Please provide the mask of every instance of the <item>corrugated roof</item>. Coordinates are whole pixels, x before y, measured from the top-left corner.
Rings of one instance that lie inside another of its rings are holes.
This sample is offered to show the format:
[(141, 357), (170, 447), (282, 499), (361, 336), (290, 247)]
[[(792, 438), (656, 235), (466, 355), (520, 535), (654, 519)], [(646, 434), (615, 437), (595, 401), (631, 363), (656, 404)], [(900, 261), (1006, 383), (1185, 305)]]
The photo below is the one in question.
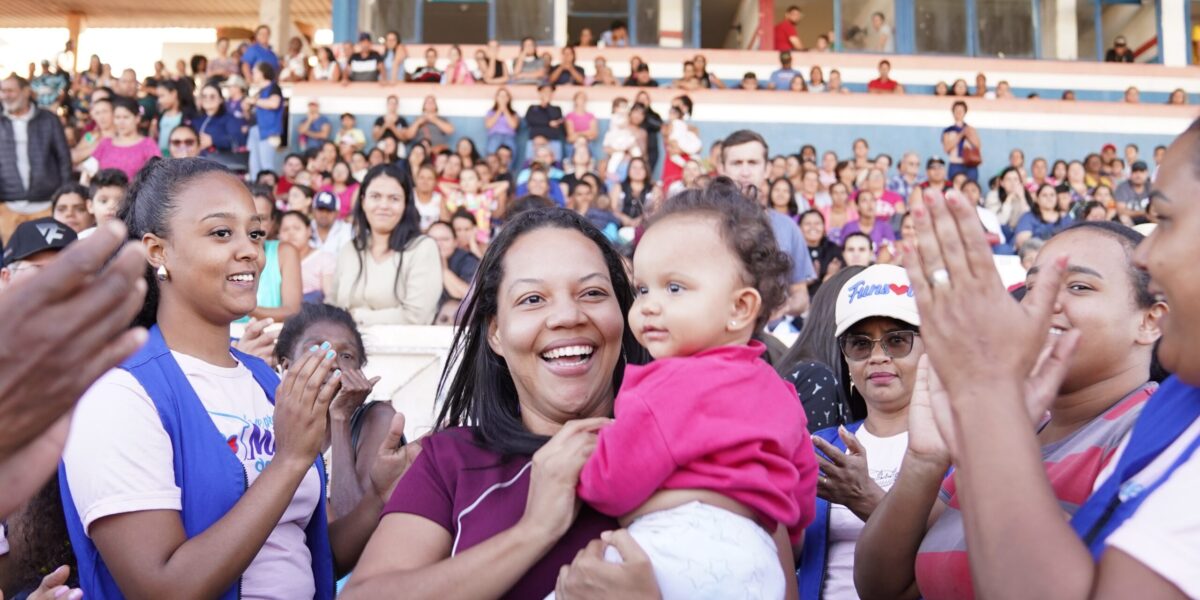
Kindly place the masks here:
[[(85, 27), (217, 27), (228, 26), (253, 27), (259, 20), (259, 0), (161, 0), (157, 1), (135, 0), (0, 0), (0, 27), (66, 27), (67, 15), (73, 12), (82, 14)], [(292, 20), (307, 22), (320, 27), (328, 27), (331, 20), (331, 0), (291, 0)]]

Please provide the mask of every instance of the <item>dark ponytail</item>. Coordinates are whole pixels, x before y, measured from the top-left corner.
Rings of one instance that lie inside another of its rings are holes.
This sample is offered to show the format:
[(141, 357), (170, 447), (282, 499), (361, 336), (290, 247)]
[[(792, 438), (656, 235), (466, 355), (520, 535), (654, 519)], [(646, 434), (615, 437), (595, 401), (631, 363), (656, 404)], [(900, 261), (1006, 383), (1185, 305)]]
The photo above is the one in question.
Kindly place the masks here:
[[(175, 206), (179, 190), (196, 177), (209, 173), (222, 173), (232, 175), (220, 163), (201, 158), (166, 159), (155, 157), (149, 160), (138, 173), (117, 216), (127, 227), (130, 240), (140, 243), (145, 234), (150, 233), (163, 238), (169, 238), (168, 219)], [(134, 324), (148, 328), (156, 323), (159, 300), (159, 292), (154, 270), (148, 263), (146, 270), (147, 292), (143, 306)]]

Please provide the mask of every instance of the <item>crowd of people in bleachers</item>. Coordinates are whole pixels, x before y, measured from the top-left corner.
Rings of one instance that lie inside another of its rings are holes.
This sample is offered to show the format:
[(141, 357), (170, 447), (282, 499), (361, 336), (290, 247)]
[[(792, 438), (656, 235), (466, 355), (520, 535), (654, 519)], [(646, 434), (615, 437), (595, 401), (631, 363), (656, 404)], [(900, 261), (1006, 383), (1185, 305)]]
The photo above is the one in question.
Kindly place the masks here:
[[(411, 74), (398, 35), (308, 57), (299, 39), (277, 57), (260, 27), (255, 42), (138, 82), (132, 71), (107, 82), (99, 60), (53, 94), (15, 74), (0, 82), (1, 313), (0, 420), (9, 442), (0, 446), (0, 591), (34, 598), (211, 597), (661, 597), (849, 598), (1106, 597), (1139, 588), (1148, 597), (1200, 597), (1200, 544), (1189, 504), (1197, 485), (1200, 409), (1196, 360), (1183, 338), (1199, 323), (1190, 268), (1200, 211), (1186, 202), (1196, 184), (1200, 124), (1152, 152), (1112, 142), (1083, 157), (1027, 157), (1018, 147), (998, 173), (980, 172), (985, 146), (957, 100), (936, 156), (874, 154), (867, 138), (848, 140), (847, 148), (772, 148), (752, 129), (701, 140), (687, 90), (721, 84), (697, 55), (663, 118), (643, 91), (614, 100), (604, 136), (580, 86), (565, 112), (555, 86), (589, 83), (568, 47), (556, 65), (527, 39), (510, 69), (493, 44), (470, 65), (458, 53), (443, 72), (435, 51)], [(287, 145), (281, 82), (311, 80), (497, 84), (483, 139), (458, 136), (430, 94), (417, 117), (400, 115), (399, 88), (381, 88), (383, 114), (370, 124), (343, 113), (335, 124), (311, 101)], [(373, 397), (364, 327), (454, 324), (454, 348), (442, 379), (437, 430), (417, 441), (404, 438), (404, 416)], [(838, 90), (837, 79), (789, 74), (790, 51), (767, 87)], [(994, 256), (1017, 255), (1029, 276), (1011, 290), (1000, 284)], [(518, 115), (506, 85), (536, 84), (540, 100)], [(871, 92), (901, 92), (883, 64)], [(654, 84), (642, 63), (626, 85)], [(622, 45), (617, 26), (600, 40)], [(235, 321), (247, 332), (230, 346)]]

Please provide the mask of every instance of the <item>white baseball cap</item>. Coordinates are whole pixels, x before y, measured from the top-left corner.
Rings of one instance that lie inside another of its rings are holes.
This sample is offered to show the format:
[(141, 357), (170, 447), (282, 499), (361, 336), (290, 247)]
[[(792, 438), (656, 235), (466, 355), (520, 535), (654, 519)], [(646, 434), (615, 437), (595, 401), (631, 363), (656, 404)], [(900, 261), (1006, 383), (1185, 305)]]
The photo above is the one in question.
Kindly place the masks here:
[(895, 265), (877, 264), (867, 268), (847, 282), (839, 293), (835, 307), (836, 336), (840, 336), (851, 327), (862, 320), (873, 317), (889, 317), (919, 327), (920, 318), (914, 296), (914, 291), (904, 268)]

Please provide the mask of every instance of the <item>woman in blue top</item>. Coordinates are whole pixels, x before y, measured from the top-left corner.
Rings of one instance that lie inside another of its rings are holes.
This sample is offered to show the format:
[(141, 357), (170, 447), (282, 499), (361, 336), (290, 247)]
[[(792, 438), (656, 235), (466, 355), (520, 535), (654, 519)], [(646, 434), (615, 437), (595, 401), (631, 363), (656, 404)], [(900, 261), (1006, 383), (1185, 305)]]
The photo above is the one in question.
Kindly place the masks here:
[[(274, 203), (274, 194), (269, 186), (255, 185), (251, 189), (256, 211), (261, 218), (268, 237), (263, 243), (264, 266), (257, 279), (257, 307), (248, 315), (257, 319), (273, 319), (277, 322), (282, 322), (300, 311), (303, 300), (303, 280), (299, 251), (290, 244), (281, 244), (277, 238), (279, 222), (281, 215)], [(246, 322), (248, 317), (239, 321)]]
[(199, 135), (201, 150), (204, 155), (235, 152), (245, 145), (245, 139), (241, 131), (241, 125), (235, 116), (227, 110), (219, 85), (210, 82), (202, 88), (199, 95), (200, 113), (191, 119), (191, 124)]
[(1059, 211), (1058, 197), (1055, 186), (1045, 182), (1037, 190), (1035, 202), (1030, 211), (1022, 215), (1018, 221), (1015, 233), (1014, 245), (1017, 250), (1028, 240), (1034, 238), (1044, 241), (1049, 240), (1056, 233), (1071, 225), (1073, 221), (1070, 215)]
[(260, 90), (255, 94), (247, 97), (245, 101), (248, 106), (254, 108), (255, 125), (249, 129), (247, 144), (250, 150), (249, 175), (252, 180), (257, 177), (258, 172), (264, 170), (275, 170), (276, 149), (282, 145), (281, 137), (283, 132), (283, 115), (284, 109), (282, 91), (275, 81), (276, 73), (274, 68), (266, 62), (259, 62), (253, 69), (253, 88)]
[(137, 324), (150, 327), (149, 343), (120, 367), (107, 372), (82, 398), (59, 475), (71, 544), (79, 563), (80, 586), (89, 598), (333, 598), (335, 572), (347, 572), (357, 560), (384, 504), (380, 494), (366, 494), (352, 513), (329, 526), (326, 514), (324, 466), (319, 455), (326, 435), (329, 406), (342, 391), (342, 376), (331, 344), (315, 344), (290, 366), (282, 382), (263, 361), (230, 349), (229, 324), (256, 306), (256, 278), (263, 268), (264, 227), (245, 185), (211, 160), (193, 158), (152, 161), (142, 170), (121, 213), (131, 238), (146, 248), (148, 294)]
[(1068, 523), (1047, 479), (1023, 397), (1038, 357), (1050, 345), (1050, 366), (1066, 364), (1081, 337), (1076, 330), (1052, 331), (1049, 325), (1057, 295), (1082, 291), (1060, 285), (1071, 264), (1051, 263), (1022, 305), (1009, 298), (995, 271), (988, 245), (975, 221), (974, 208), (958, 200), (915, 206), (918, 244), (906, 261), (922, 317), (927, 353), (943, 384), (933, 395), (934, 410), (955, 461), (975, 589), (979, 597), (1138, 598), (1183, 598), (1200, 596), (1200, 513), (1194, 509), (1200, 484), (1200, 356), (1194, 342), (1200, 334), (1200, 291), (1194, 263), (1200, 252), (1200, 206), (1193, 201), (1200, 178), (1200, 120), (1174, 141), (1164, 156), (1152, 196), (1160, 220), (1156, 229), (1137, 249), (1133, 260), (1152, 277), (1151, 289), (1164, 295), (1172, 310), (1163, 323), (1158, 358), (1167, 371), (1174, 373), (1145, 405), (1125, 445), (1113, 459), (1115, 467), (1100, 476), (1097, 488)]

